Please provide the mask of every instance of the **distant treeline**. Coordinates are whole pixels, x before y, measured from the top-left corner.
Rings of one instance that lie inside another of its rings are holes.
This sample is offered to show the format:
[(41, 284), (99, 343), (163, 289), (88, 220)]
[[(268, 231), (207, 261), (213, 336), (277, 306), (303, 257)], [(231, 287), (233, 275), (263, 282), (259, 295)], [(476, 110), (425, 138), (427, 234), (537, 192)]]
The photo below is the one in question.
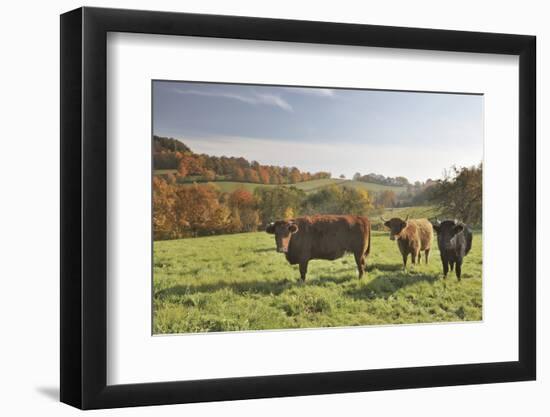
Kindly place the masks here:
[(410, 185), (408, 179), (402, 176), (392, 177), (387, 177), (383, 175), (372, 173), (366, 175), (362, 175), (358, 172), (353, 175), (354, 180), (363, 182), (372, 183), (390, 186), (396, 186), (401, 187)]
[(177, 139), (153, 136), (153, 165), (155, 170), (168, 169), (176, 170), (176, 179), (181, 182), (187, 178), (199, 177), (205, 181), (226, 180), (264, 184), (292, 184), (309, 180), (330, 178), (332, 173), (326, 172), (311, 173), (302, 171), (295, 167), (284, 167), (268, 165), (262, 165), (255, 161), (249, 161), (242, 157), (220, 157), (194, 153), (184, 144)]

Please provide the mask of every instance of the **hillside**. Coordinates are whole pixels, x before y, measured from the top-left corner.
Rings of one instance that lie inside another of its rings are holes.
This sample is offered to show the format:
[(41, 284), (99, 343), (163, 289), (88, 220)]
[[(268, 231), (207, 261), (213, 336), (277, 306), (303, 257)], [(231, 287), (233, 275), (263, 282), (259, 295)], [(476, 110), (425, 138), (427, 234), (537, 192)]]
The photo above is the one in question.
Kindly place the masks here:
[(312, 173), (293, 167), (277, 165), (262, 165), (258, 161), (248, 160), (241, 156), (217, 156), (196, 153), (178, 139), (153, 136), (153, 168), (157, 174), (177, 173), (180, 178), (199, 177), (209, 180), (224, 180), (241, 181), (260, 184), (286, 184), (325, 178), (330, 178), (330, 173), (321, 171)]
[[(304, 191), (307, 193), (318, 191), (323, 188), (331, 185), (344, 186), (375, 192), (383, 190), (392, 190), (398, 193), (404, 190), (404, 187), (393, 187), (370, 183), (365, 183), (357, 181), (336, 179), (320, 179), (294, 183), (296, 184), (283, 184), (286, 186), (290, 186), (295, 187)], [(239, 188), (243, 188), (252, 193), (255, 188), (262, 187), (274, 187), (277, 185), (229, 181), (214, 181), (209, 183), (211, 183), (216, 185), (222, 192), (231, 192)], [(194, 183), (190, 182), (187, 184), (190, 185)]]
[(195, 153), (187, 145), (176, 139), (153, 136), (153, 155), (154, 175), (178, 175), (178, 183), (209, 182), (216, 183), (222, 191), (232, 191), (240, 186), (250, 191), (259, 186), (265, 187), (272, 184), (291, 185), (308, 192), (320, 189), (330, 184), (342, 185), (358, 189), (365, 189), (369, 191), (378, 191), (391, 190), (398, 194), (406, 190), (407, 179), (402, 177), (391, 178), (375, 174), (371, 174), (351, 180), (332, 178), (329, 172), (321, 171), (313, 173), (303, 171), (296, 167), (263, 165), (256, 161), (250, 161), (240, 156), (220, 157)]
[(389, 190), (393, 191), (397, 194), (406, 190), (406, 187), (402, 186), (393, 186), (367, 182), (351, 180), (346, 180), (338, 185), (343, 185), (355, 188), (364, 189), (371, 191), (382, 191)]
[[(375, 192), (386, 190), (391, 190), (398, 194), (406, 189), (406, 187), (381, 185), (382, 184), (368, 183), (359, 181), (329, 178), (299, 182), (294, 184), (282, 184), (288, 186), (292, 186), (302, 190), (307, 193), (317, 191), (327, 186), (332, 185), (345, 186)], [(277, 185), (269, 184), (261, 184), (248, 182), (228, 181), (210, 181), (209, 183), (215, 184), (222, 192), (231, 192), (239, 188), (243, 188), (252, 193), (256, 187), (273, 187)], [(175, 173), (175, 170), (155, 170), (153, 175), (163, 175)], [(183, 185), (190, 185), (195, 182), (190, 180)], [(199, 183), (206, 182), (198, 180)]]

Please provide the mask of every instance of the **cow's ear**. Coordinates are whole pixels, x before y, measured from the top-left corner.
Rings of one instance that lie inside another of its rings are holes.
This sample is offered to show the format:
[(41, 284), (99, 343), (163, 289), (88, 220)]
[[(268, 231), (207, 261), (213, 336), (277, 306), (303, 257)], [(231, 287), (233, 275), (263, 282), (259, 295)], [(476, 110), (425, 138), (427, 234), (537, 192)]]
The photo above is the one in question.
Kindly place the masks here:
[(289, 233), (290, 232), (292, 234), (296, 233), (299, 230), (297, 225), (293, 223), (288, 226)]
[(453, 228), (455, 234), (457, 234), (463, 231), (464, 227), (462, 224), (459, 224), (455, 226), (454, 229)]
[(440, 229), (440, 225), (438, 224), (433, 224), (432, 222), (432, 226), (434, 230), (438, 233), (439, 233)]
[(390, 225), (390, 223), (391, 222), (388, 221), (384, 222), (384, 226), (388, 227), (389, 229)]
[(266, 232), (270, 234), (274, 234), (275, 232), (275, 225), (274, 223), (270, 223), (266, 228)]

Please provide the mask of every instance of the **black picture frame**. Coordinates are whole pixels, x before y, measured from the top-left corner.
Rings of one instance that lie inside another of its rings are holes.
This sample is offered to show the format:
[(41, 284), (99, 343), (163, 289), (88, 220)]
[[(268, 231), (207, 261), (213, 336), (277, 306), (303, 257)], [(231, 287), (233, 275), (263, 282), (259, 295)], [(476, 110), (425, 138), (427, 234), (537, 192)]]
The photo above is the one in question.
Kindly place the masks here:
[[(272, 19), (147, 11), (93, 8), (86, 7), (61, 14), (61, 311), (61, 401), (82, 409), (89, 409), (321, 394), (533, 380), (536, 376), (536, 135), (535, 127), (536, 88), (536, 38), (532, 36)], [(120, 32), (328, 44), (517, 55), (519, 59), (519, 315), (519, 361), (505, 362), (265, 376), (107, 386), (107, 311), (107, 180), (106, 41), (108, 32)]]

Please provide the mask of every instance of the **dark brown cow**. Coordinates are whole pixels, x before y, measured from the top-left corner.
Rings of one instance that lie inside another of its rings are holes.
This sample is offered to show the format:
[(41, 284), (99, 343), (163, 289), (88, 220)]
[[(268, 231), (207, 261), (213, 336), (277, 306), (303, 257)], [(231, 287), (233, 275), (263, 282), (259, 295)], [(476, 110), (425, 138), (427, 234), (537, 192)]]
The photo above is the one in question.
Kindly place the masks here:
[(421, 251), (425, 251), (425, 262), (428, 263), (433, 237), (433, 225), (426, 219), (409, 219), (408, 215), (405, 220), (398, 218), (393, 218), (387, 221), (383, 218), (384, 225), (390, 229), (390, 240), (396, 240), (403, 259), (403, 267), (406, 268), (408, 254), (411, 255), (413, 264), (421, 262)]
[(305, 281), (308, 263), (312, 259), (334, 260), (341, 257), (347, 252), (354, 254), (360, 279), (364, 273), (366, 265), (366, 258), (370, 251), (370, 242), (371, 226), (368, 217), (349, 215), (317, 215), (296, 218), (286, 221), (277, 221), (268, 225), (266, 232), (274, 235), (278, 252), (284, 253), (288, 262), (293, 265), (299, 264), (301, 279)]

